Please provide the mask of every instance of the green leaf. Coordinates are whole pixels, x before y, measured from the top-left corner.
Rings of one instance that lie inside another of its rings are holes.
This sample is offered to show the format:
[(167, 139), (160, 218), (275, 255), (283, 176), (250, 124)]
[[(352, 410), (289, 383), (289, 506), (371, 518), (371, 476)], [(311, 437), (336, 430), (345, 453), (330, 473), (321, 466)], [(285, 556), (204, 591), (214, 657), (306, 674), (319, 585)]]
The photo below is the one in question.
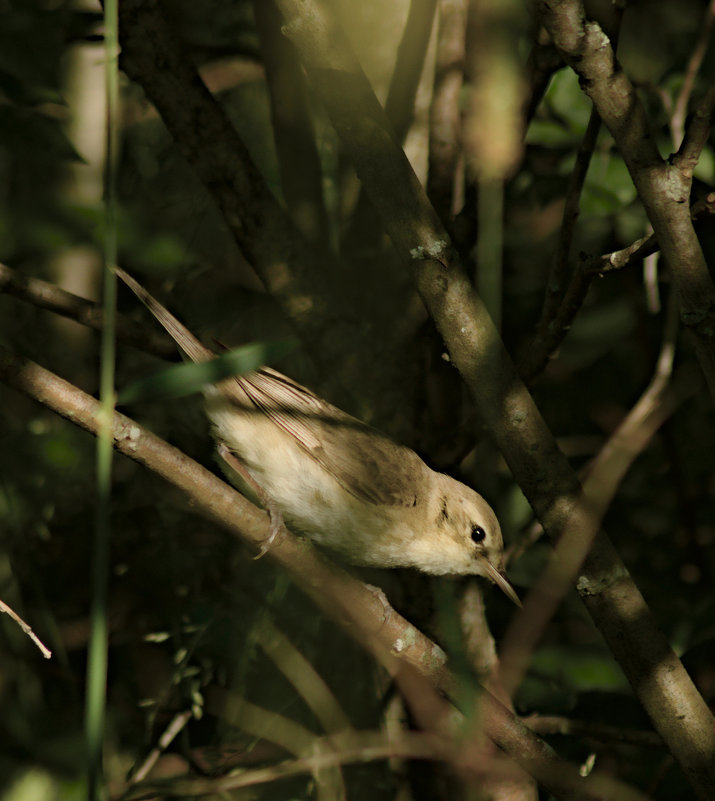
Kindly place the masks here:
[(531, 669), (534, 674), (551, 680), (564, 687), (577, 691), (598, 689), (611, 690), (624, 690), (627, 686), (624, 675), (610, 654), (598, 648), (580, 647), (572, 647), (554, 645), (541, 647), (532, 656)]
[(265, 364), (279, 359), (295, 348), (297, 343), (292, 339), (270, 342), (250, 343), (225, 353), (208, 362), (180, 364), (166, 369), (131, 384), (119, 393), (117, 403), (126, 404), (142, 400), (166, 398), (176, 398), (201, 391), (208, 385), (229, 377), (247, 373)]
[(584, 215), (602, 216), (619, 212), (625, 207), (636, 199), (637, 193), (629, 172), (622, 158), (615, 152), (595, 153), (588, 171), (581, 201), (581, 210)]
[(553, 75), (543, 101), (527, 132), (526, 140), (528, 144), (550, 147), (562, 147), (575, 144), (581, 139), (588, 123), (591, 111), (591, 102), (581, 89), (576, 75), (571, 69), (561, 69)]

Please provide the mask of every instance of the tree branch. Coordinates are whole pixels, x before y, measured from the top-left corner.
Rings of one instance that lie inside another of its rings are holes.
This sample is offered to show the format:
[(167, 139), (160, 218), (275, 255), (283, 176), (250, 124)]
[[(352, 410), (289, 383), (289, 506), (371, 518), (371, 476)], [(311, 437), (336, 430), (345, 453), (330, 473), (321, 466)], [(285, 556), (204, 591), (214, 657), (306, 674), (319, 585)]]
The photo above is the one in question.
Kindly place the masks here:
[(697, 105), (687, 126), (682, 143), (673, 161), (674, 166), (681, 170), (690, 178), (709, 136), (715, 117), (715, 83), (709, 89)]
[[(415, 283), (478, 407), (514, 475), (552, 540), (563, 536), (594, 543), (590, 555), (579, 571), (578, 590), (649, 715), (702, 798), (708, 798), (715, 783), (715, 720), (652, 617), (632, 579), (583, 498), (577, 477), (560, 451), (532, 399), (520, 379), (482, 303), (474, 291), (445, 232), (404, 155), (390, 135), (388, 123), (342, 31), (318, 0), (277, 0), (285, 19), (284, 31), (295, 42), (310, 76), (399, 254), (412, 267)], [(644, 132), (636, 123), (636, 132), (618, 131), (629, 143)]]
[(621, 726), (596, 723), (557, 716), (552, 716), (533, 714), (522, 719), (533, 729), (543, 735), (570, 735), (604, 742), (608, 744), (621, 743), (648, 748), (664, 748), (664, 743), (656, 732), (629, 729), (625, 729)]
[(334, 288), (330, 278), (336, 273), (327, 252), (317, 252), (298, 234), (286, 212), (273, 196), (225, 113), (206, 88), (179, 40), (172, 33), (161, 13), (159, 0), (123, 0), (119, 9), (120, 20), (121, 64), (124, 71), (140, 85), (159, 112), (177, 146), (217, 204), (237, 244), (306, 344), (319, 353), (328, 365), (344, 358), (344, 338), (337, 333), (349, 328), (352, 342), (357, 334), (338, 288)]
[(320, 160), (318, 155), (303, 74), (292, 44), (282, 36), (280, 29), (281, 18), (273, 0), (254, 0), (253, 7), (261, 44), (261, 51), (269, 91), (274, 137), (286, 205), (297, 228), (315, 247), (326, 241), (329, 224), (323, 198)]
[[(414, 117), (414, 106), (430, 38), (437, 0), (411, 0), (408, 15), (401, 39), (385, 105), (385, 113), (397, 142), (403, 143), (408, 133)], [(350, 225), (343, 238), (345, 248), (349, 250), (357, 246), (365, 250), (366, 239), (370, 246), (379, 241), (381, 234), (380, 222), (375, 213), (365, 188), (361, 186)]]
[[(554, 319), (566, 293), (566, 286), (569, 279), (568, 274), (569, 257), (576, 224), (580, 213), (580, 199), (588, 170), (601, 126), (601, 121), (597, 112), (592, 110), (587, 127), (576, 154), (576, 161), (570, 176), (564, 204), (561, 227), (551, 270), (547, 282), (546, 295), (537, 332), (537, 342), (540, 333), (548, 329), (549, 323)], [(551, 354), (545, 353), (546, 359)]]
[[(287, 533), (268, 552), (269, 557), (290, 573), (292, 578), (326, 615), (337, 622), (386, 667), (406, 695), (417, 703), (430, 694), (437, 703), (444, 703), (434, 688), (450, 691), (454, 684), (445, 666), (443, 651), (392, 609), (386, 610), (384, 602), (373, 590), (321, 556), (306, 543)], [(255, 548), (259, 547), (269, 534), (269, 517), (212, 473), (126, 416), (115, 412), (112, 423), (114, 446), (118, 451), (148, 468), (180, 490), (195, 511)], [(625, 801), (647, 801), (642, 794), (608, 777), (595, 774), (581, 779), (575, 766), (561, 759), (490, 694), (485, 691), (480, 696), (484, 732), (503, 750), (554, 794), (565, 801), (597, 801), (606, 793), (615, 794)], [(93, 435), (98, 431), (98, 401), (42, 367), (0, 348), (0, 380), (41, 403)]]
[(540, 20), (537, 20), (537, 30), (534, 42), (527, 61), (526, 69), (528, 88), (524, 102), (523, 118), (525, 119), (527, 126), (532, 119), (544, 95), (554, 73), (564, 67), (563, 59), (554, 46), (547, 32), (542, 28)]
[(710, 43), (712, 27), (715, 20), (715, 0), (711, 0), (705, 12), (698, 38), (686, 68), (683, 83), (673, 106), (670, 123), (675, 146), (679, 148), (683, 142), (686, 113), (691, 95), (695, 85), (695, 81)]
[[(104, 313), (101, 305), (66, 291), (49, 282), (22, 274), (3, 264), (0, 264), (0, 293), (5, 293), (38, 307), (56, 313), (99, 331), (104, 324)], [(164, 359), (177, 360), (177, 346), (165, 335), (156, 331), (155, 327), (147, 327), (119, 315), (116, 322), (118, 340)]]
[(439, 0), (439, 24), (432, 99), (429, 117), (429, 145), (427, 194), (444, 224), (449, 225), (454, 214), (455, 186), (461, 151), (460, 120), (461, 116), (460, 97), (463, 81), (468, 0)]
[(620, 150), (647, 213), (663, 254), (669, 264), (679, 296), (682, 322), (693, 337), (697, 356), (712, 395), (715, 399), (715, 289), (691, 221), (688, 202), (691, 188), (694, 160), (703, 142), (703, 132), (709, 126), (715, 99), (715, 88), (703, 104), (702, 113), (686, 135), (681, 151), (671, 163), (665, 162), (660, 155), (643, 107), (633, 86), (616, 60), (608, 38), (598, 24), (586, 21), (582, 4), (576, 0), (543, 0), (541, 4), (545, 9), (544, 22), (563, 57), (576, 73)]
[[(698, 384), (687, 371), (671, 381), (678, 326), (676, 298), (674, 292), (670, 298), (664, 328), (663, 343), (653, 376), (646, 389), (582, 475), (584, 493), (597, 520), (602, 520), (631, 464), (679, 404), (696, 391)], [(511, 622), (503, 638), (501, 648), (503, 685), (510, 696), (518, 688), (526, 672), (532, 654), (556, 608), (568, 589), (568, 576), (563, 567), (563, 563), (583, 561), (585, 553), (578, 553), (588, 544), (583, 542), (569, 543), (562, 537), (542, 574), (532, 588), (532, 594), (542, 602), (533, 604), (528, 614), (515, 617)]]
[[(659, 251), (656, 235), (652, 233), (633, 242), (626, 248), (596, 257), (587, 258), (583, 263), (581, 269), (590, 274), (603, 274), (615, 270), (623, 269), (639, 263), (647, 256)], [(694, 222), (706, 216), (715, 214), (715, 193), (711, 193), (697, 201), (691, 208), (691, 216)]]
[(403, 143), (413, 122), (415, 101), (430, 40), (437, 0), (411, 0), (408, 16), (398, 50), (397, 57), (385, 104), (385, 111), (393, 126), (397, 140)]

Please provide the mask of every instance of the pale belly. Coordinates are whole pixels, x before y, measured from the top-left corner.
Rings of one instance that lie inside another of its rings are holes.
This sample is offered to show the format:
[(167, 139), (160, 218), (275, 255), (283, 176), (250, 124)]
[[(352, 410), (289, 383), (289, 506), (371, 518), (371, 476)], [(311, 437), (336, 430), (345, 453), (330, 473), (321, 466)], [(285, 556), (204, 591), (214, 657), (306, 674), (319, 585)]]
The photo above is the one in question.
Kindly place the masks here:
[[(337, 552), (353, 564), (393, 566), (410, 564), (406, 548), (413, 536), (410, 526), (404, 523), (404, 510), (362, 501), (350, 493), (288, 434), (259, 412), (253, 413), (211, 409), (208, 414), (214, 425), (217, 439), (224, 441), (242, 462), (258, 485), (281, 511), (288, 527)], [(232, 481), (233, 470), (226, 471)]]

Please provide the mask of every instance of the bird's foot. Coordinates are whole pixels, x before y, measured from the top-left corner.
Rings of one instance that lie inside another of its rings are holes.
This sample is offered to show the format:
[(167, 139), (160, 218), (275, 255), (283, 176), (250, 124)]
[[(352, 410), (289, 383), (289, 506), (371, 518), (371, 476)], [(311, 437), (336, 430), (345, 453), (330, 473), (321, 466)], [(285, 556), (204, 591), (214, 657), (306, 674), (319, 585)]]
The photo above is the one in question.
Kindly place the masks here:
[(266, 554), (275, 543), (279, 541), (286, 529), (283, 517), (280, 510), (253, 476), (247, 467), (225, 443), (221, 442), (217, 444), (217, 453), (248, 485), (255, 493), (261, 504), (268, 513), (270, 521), (270, 526), (268, 535), (260, 546), (258, 554), (252, 559), (257, 560)]
[(272, 501), (268, 500), (263, 504), (269, 514), (270, 522), (269, 534), (260, 546), (258, 554), (252, 558), (257, 561), (266, 554), (275, 543), (280, 542), (286, 532), (285, 523), (282, 514), (276, 505)]

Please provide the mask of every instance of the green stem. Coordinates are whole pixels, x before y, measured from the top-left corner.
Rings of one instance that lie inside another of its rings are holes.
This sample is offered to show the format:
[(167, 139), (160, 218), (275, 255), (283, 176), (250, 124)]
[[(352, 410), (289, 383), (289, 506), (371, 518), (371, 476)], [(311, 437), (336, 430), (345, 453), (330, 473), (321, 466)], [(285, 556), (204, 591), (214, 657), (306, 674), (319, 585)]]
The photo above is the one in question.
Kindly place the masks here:
[(117, 0), (106, 0), (104, 7), (105, 35), (105, 80), (107, 104), (107, 124), (105, 163), (105, 220), (103, 294), (104, 320), (101, 342), (99, 425), (96, 450), (97, 498), (92, 573), (92, 601), (87, 669), (85, 729), (87, 745), (88, 799), (95, 801), (105, 796), (102, 766), (102, 756), (106, 711), (106, 698), (108, 647), (107, 607), (109, 567), (110, 509), (113, 448), (112, 421), (114, 406), (115, 336), (116, 320), (116, 279), (112, 270), (117, 262), (117, 181), (119, 122), (118, 32)]

